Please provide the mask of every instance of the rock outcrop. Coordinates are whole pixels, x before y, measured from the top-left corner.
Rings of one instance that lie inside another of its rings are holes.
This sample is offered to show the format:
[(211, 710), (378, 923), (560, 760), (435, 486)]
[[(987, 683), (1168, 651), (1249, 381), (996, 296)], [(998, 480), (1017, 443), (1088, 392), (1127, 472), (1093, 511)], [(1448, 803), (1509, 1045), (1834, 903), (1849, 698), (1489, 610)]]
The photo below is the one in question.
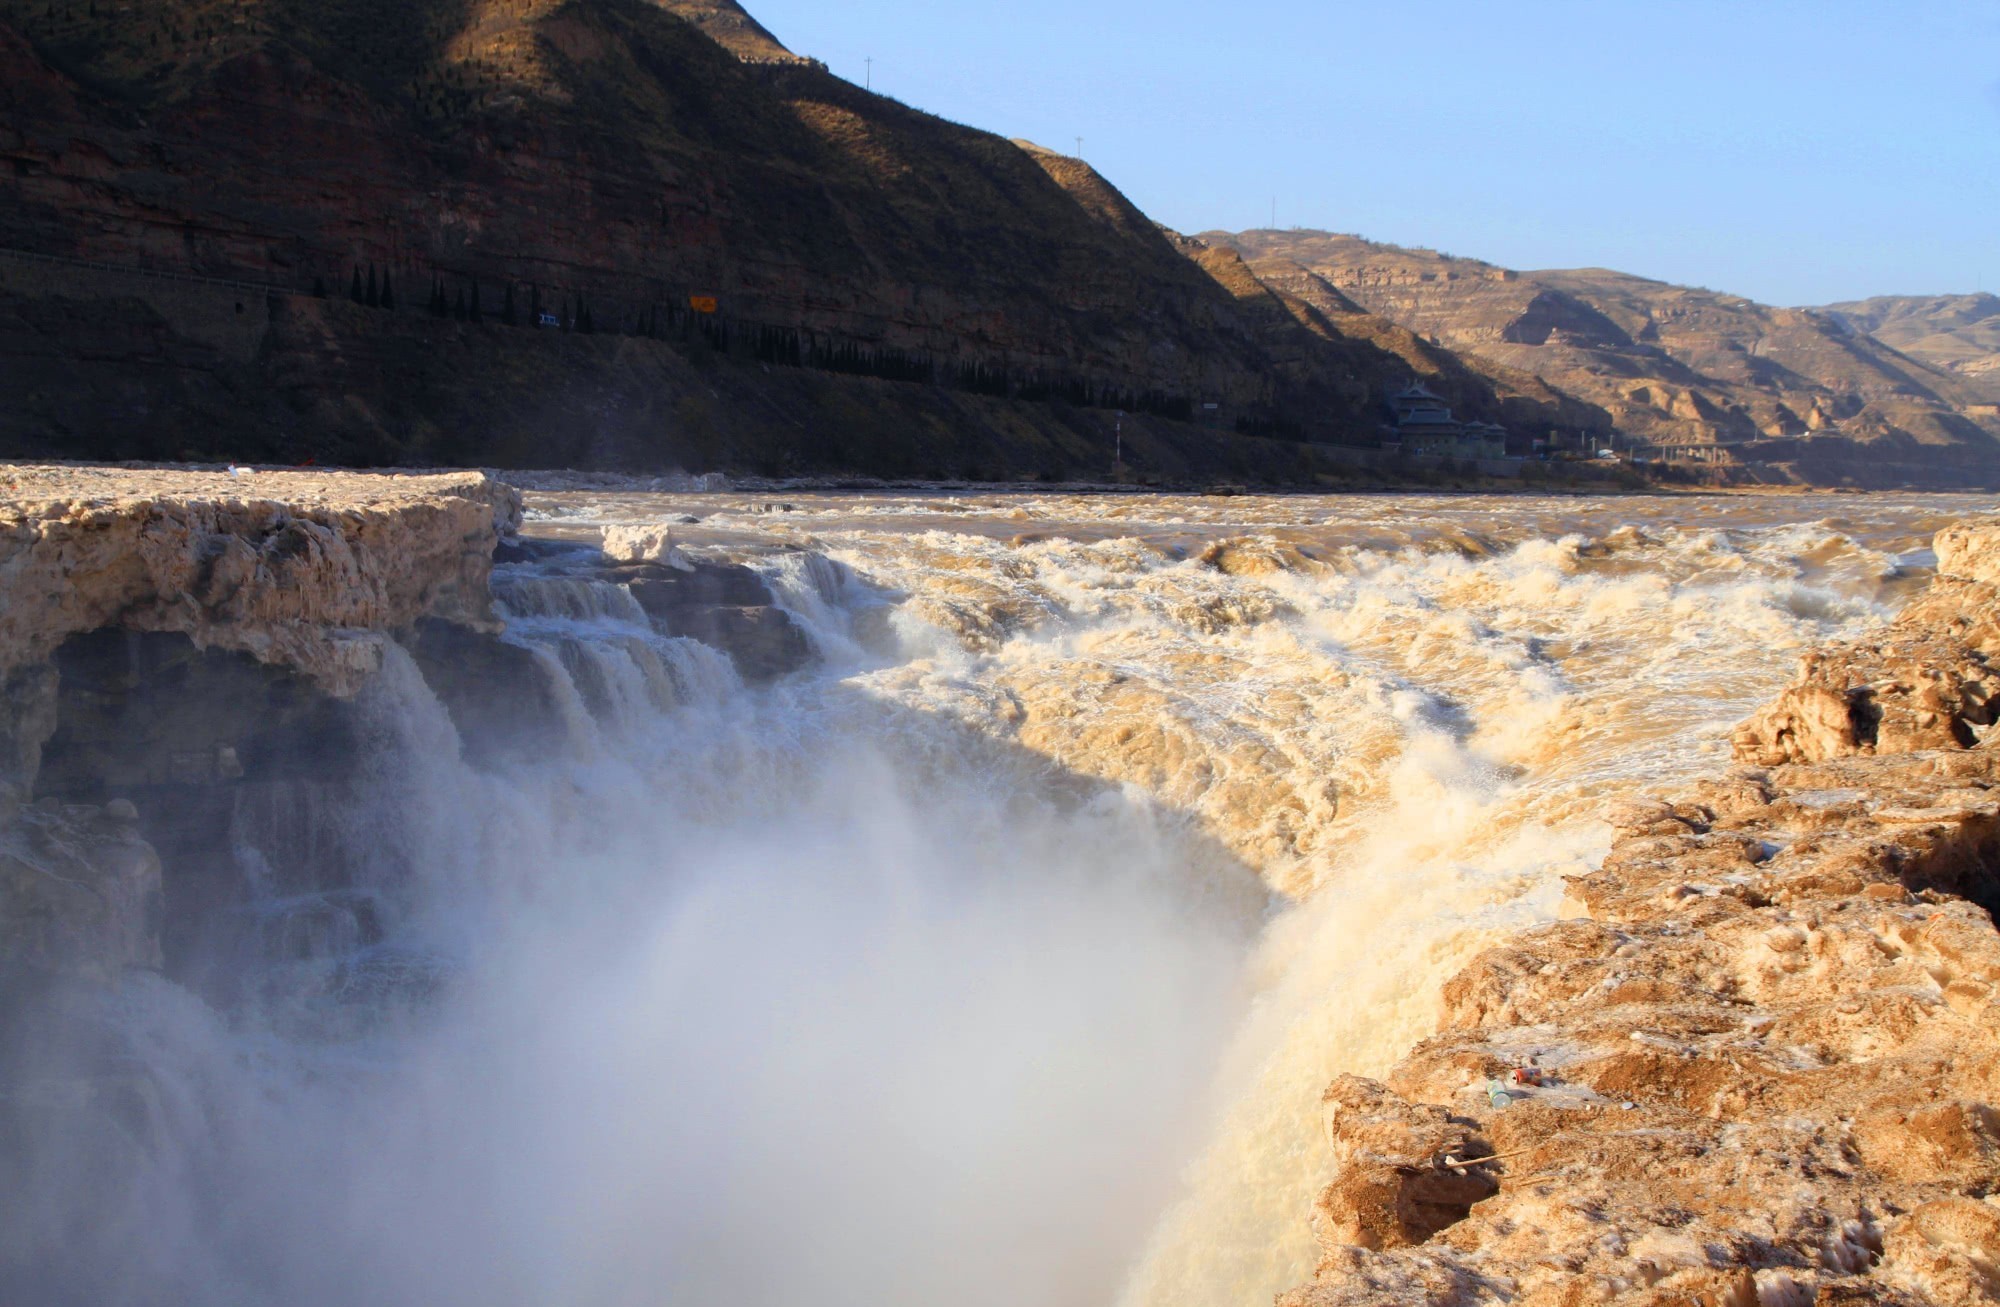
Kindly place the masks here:
[(1880, 638), (1808, 654), (1794, 683), (1735, 733), (1734, 746), (1739, 758), (1766, 766), (1917, 749), (1969, 747), (1984, 740), (2000, 712), (2000, 537), (1986, 524), (1963, 524), (1941, 531), (1936, 541), (1939, 577)]
[[(519, 540), (520, 493), (480, 474), (390, 475), (252, 471), (212, 472), (11, 465), (0, 471), (0, 972), (100, 983), (128, 968), (159, 968), (202, 989), (241, 982), (226, 964), (208, 978), (193, 970), (266, 946), (245, 932), (323, 933), (322, 917), (366, 940), (379, 912), (354, 874), (399, 875), (382, 851), (350, 848), (332, 831), (296, 832), (286, 813), (311, 812), (366, 782), (382, 728), (359, 691), (405, 653), (451, 719), (462, 757), (475, 767), (504, 770), (573, 746), (593, 728), (577, 719), (666, 709), (694, 688), (666, 668), (662, 636), (697, 639), (728, 655), (744, 680), (766, 681), (806, 665), (813, 648), (756, 571), (739, 563), (681, 555), (660, 532), (612, 540), (615, 559), (586, 544)], [(655, 694), (645, 702), (621, 697), (605, 675), (612, 663), (638, 673)], [(248, 822), (263, 834), (254, 878), (233, 857)], [(285, 900), (260, 926), (244, 908), (253, 891)]]
[[(166, 934), (162, 859), (211, 839), (249, 767), (268, 785), (285, 755), (321, 767), (339, 745), (325, 711), (379, 671), (391, 634), (430, 620), (477, 632), (498, 632), (487, 589), (496, 543), (520, 521), (519, 493), (475, 473), (431, 476), (179, 472), (15, 465), (0, 471), (0, 927), (0, 971), (103, 981), (130, 967), (161, 967)], [(184, 921), (202, 901), (227, 902), (241, 887), (201, 882), (214, 857), (188, 856), (176, 888)]]
[[(1324, 1254), (1311, 1282), (1280, 1298), (1289, 1307), (1353, 1304), (1704, 1304), (1755, 1307), (1816, 1303), (1961, 1304), (2000, 1298), (2000, 942), (1988, 910), (2000, 904), (2000, 752), (1982, 733), (1991, 716), (1965, 687), (1985, 683), (1982, 659), (1990, 648), (2000, 519), (1947, 531), (1936, 585), (1876, 643), (1818, 655), (1783, 699), (1738, 735), (1740, 769), (1672, 802), (1633, 802), (1612, 815), (1620, 835), (1600, 871), (1570, 881), (1572, 917), (1527, 932), (1480, 956), (1445, 987), (1443, 1027), (1376, 1084), (1346, 1077), (1326, 1092), (1333, 1170), (1314, 1217)], [(1882, 711), (1867, 739), (1842, 669), (1850, 669)]]
[(519, 493), (481, 475), (377, 476), (360, 474), (164, 473), (89, 468), (9, 466), (0, 480), (0, 676), (43, 661), (70, 636), (107, 627), (185, 633), (200, 646), (239, 650), (310, 676), (336, 695), (349, 694), (380, 665), (379, 635), (430, 615), (496, 631), (486, 584), (498, 535), (519, 525)]

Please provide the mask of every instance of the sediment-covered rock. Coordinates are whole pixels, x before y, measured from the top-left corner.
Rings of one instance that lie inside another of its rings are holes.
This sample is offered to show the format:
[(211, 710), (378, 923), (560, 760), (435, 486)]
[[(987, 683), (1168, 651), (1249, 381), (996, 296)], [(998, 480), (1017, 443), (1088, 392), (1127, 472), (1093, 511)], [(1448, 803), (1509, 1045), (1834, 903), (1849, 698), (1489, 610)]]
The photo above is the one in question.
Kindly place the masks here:
[(519, 493), (477, 474), (418, 476), (13, 466), (0, 470), (0, 970), (103, 981), (130, 967), (161, 967), (172, 931), (163, 907), (166, 858), (182, 924), (234, 903), (242, 877), (212, 853), (243, 786), (338, 778), (334, 755), (345, 751), (335, 706), (380, 669), (390, 635), (429, 619), (497, 633), (487, 586), (496, 541), (519, 524)]
[(1983, 521), (1949, 527), (1937, 537), (1938, 575), (1932, 586), (1877, 638), (1807, 654), (1795, 683), (1734, 733), (1737, 757), (1764, 766), (1915, 749), (1968, 747), (1982, 741), (2000, 711), (2000, 531)]
[(494, 630), (486, 584), (498, 532), (519, 524), (519, 493), (479, 474), (396, 476), (342, 473), (214, 473), (15, 466), (0, 475), (0, 673), (43, 661), (69, 636), (109, 626), (186, 633), (202, 646), (235, 649), (309, 675), (335, 694), (351, 693), (379, 664), (380, 644), (369, 635), (404, 627), (427, 615)]
[(1988, 911), (2000, 901), (2000, 748), (1986, 738), (1985, 660), (1993, 651), (1993, 561), (2000, 558), (2000, 520), (1947, 532), (1937, 584), (1876, 641), (1814, 656), (1792, 688), (1737, 735), (1743, 767), (1670, 803), (1629, 803), (1612, 815), (1620, 833), (1601, 870), (1569, 882), (1575, 917), (1533, 929), (1481, 955), (1445, 987), (1443, 1027), (1377, 1083), (1346, 1078), (1328, 1091), (1333, 1167), (1315, 1219), (1324, 1254), (1311, 1282), (1280, 1298), (1289, 1307), (1347, 1304), (1646, 1304), (1971, 1303), (2000, 1299), (2000, 939)]

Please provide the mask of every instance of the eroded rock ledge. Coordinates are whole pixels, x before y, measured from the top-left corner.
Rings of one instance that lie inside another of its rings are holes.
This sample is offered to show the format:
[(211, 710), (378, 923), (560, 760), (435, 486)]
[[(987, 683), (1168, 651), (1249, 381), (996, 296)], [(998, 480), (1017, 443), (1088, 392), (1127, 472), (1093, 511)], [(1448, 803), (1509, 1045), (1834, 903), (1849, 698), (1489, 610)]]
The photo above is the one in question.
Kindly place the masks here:
[(486, 585), (498, 536), (519, 526), (520, 493), (478, 473), (407, 476), (348, 473), (214, 473), (74, 467), (0, 467), (0, 676), (45, 659), (70, 636), (107, 627), (189, 634), (198, 646), (238, 650), (310, 676), (337, 695), (349, 693), (379, 666), (379, 653), (356, 634), (404, 628), (426, 615), (494, 630)]
[(0, 469), (0, 976), (10, 977), (8, 1000), (26, 975), (113, 979), (124, 967), (160, 968), (173, 930), (164, 902), (176, 896), (184, 923), (231, 898), (225, 875), (197, 853), (235, 802), (249, 766), (268, 789), (283, 771), (337, 773), (334, 705), (380, 669), (390, 634), (429, 619), (484, 632), (498, 631), (487, 587), (496, 543), (520, 521), (519, 493), (477, 474), (402, 476), (335, 473), (243, 473), (10, 465)]
[(2000, 679), (2000, 518), (1953, 528), (1938, 538), (1938, 582), (1877, 640), (1818, 652), (1780, 699), (1737, 732), (1738, 770), (1672, 802), (1629, 804), (1613, 815), (1620, 834), (1601, 871), (1570, 881), (1575, 918), (1533, 929), (1480, 956), (1445, 987), (1443, 1028), (1390, 1071), (1386, 1084), (1345, 1076), (1324, 1095), (1334, 1169), (1313, 1218), (1324, 1255), (1311, 1282), (1281, 1297), (1285, 1307), (1361, 1304), (1725, 1304), (1736, 1307), (1821, 1303), (1951, 1304), (2000, 1301), (2000, 944), (1988, 910), (2000, 902), (2000, 747), (1991, 731)]

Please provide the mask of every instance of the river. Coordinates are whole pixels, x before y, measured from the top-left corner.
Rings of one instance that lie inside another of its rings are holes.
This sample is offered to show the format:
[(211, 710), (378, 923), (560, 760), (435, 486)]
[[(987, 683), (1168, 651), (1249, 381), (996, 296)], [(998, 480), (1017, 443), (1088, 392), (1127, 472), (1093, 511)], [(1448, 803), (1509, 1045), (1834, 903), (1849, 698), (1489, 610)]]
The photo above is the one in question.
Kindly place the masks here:
[(1439, 985), (1485, 942), (1561, 911), (1563, 882), (1604, 856), (1608, 802), (1728, 768), (1728, 730), (1787, 680), (1802, 649), (1877, 626), (1931, 576), (1930, 534), (1983, 498), (1810, 495), (1663, 498), (1094, 496), (1053, 493), (680, 495), (567, 490), (529, 494), (529, 535), (589, 543), (605, 525), (671, 524), (683, 549), (744, 560), (764, 575), (819, 654), (812, 669), (748, 688), (719, 653), (656, 633), (619, 587), (544, 561), (503, 565), (494, 592), (563, 695), (566, 738), (533, 762), (474, 768), (416, 663), (395, 655), (358, 703), (378, 742), (370, 772), (309, 811), (243, 812), (223, 858), (274, 884), (302, 846), (351, 861), (380, 939), (274, 893), (265, 905), (286, 945), (219, 1008), (164, 978), (134, 978), (105, 1016), (142, 1049), (153, 1091), (130, 1137), (52, 1133), (13, 1238), (73, 1249), (35, 1288), (47, 1303), (543, 1304), (786, 1303), (1169, 1307), (1260, 1302), (1307, 1277), (1315, 1255), (1307, 1217), (1324, 1169), (1318, 1092), (1339, 1071), (1380, 1074), (1434, 1025)]

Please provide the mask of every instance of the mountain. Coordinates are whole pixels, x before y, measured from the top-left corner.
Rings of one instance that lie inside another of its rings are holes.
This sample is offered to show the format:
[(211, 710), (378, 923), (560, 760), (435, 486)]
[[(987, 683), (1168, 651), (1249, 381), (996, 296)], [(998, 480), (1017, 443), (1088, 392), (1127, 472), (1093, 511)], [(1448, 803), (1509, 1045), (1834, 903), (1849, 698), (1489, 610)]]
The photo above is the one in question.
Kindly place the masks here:
[[(693, 459), (946, 473), (948, 435), (924, 434), (921, 456), (884, 462), (863, 437), (871, 427), (930, 428), (938, 405), (917, 388), (1068, 407), (980, 418), (965, 463), (1051, 472), (1088, 461), (1119, 408), (1154, 422), (1207, 424), (1171, 438), (1184, 451), (1237, 444), (1237, 430), (1370, 445), (1381, 437), (1385, 397), (1417, 374), (1438, 375), (1469, 415), (1519, 411), (1543, 427), (1589, 417), (1531, 389), (1507, 392), (1381, 323), (1270, 309), (1264, 289), (1230, 286), (1082, 161), (940, 119), (853, 86), (788, 50), (731, 0), (168, 0), (140, 9), (97, 0), (0, 0), (0, 377), (22, 400), (0, 416), (0, 453), (295, 454), (350, 461), (576, 460), (644, 467)], [(565, 330), (530, 330), (543, 313)]]
[(1207, 233), (1202, 239), (1240, 251), (1257, 277), (1275, 286), (1310, 286), (1389, 320), (1485, 369), (1532, 376), (1569, 399), (1604, 411), (1622, 434), (1647, 445), (1714, 448), (1737, 460), (1803, 465), (1839, 479), (1858, 467), (1895, 478), (1942, 476), (1936, 469), (2000, 468), (2000, 416), (1970, 380), (1900, 352), (1837, 312), (1774, 308), (1735, 296), (1603, 270), (1516, 271), (1480, 261), (1317, 231)]
[[(1641, 439), (1726, 443), (1811, 479), (1956, 477), (1988, 455), (1968, 383), (1901, 356), (1830, 315), (1765, 309), (1609, 274), (1525, 274), (1358, 242), (1357, 268), (1329, 236), (1185, 238), (1162, 229), (1082, 160), (941, 119), (843, 82), (724, 0), (0, 0), (0, 390), (0, 456), (716, 467), (761, 471), (1054, 477), (1100, 473), (1120, 435), (1146, 475), (1314, 477), (1332, 461), (1327, 444), (1377, 446), (1391, 431), (1387, 396), (1420, 379), (1466, 417), (1592, 449), (1618, 427)], [(1802, 454), (1771, 438), (1814, 434)]]
[(1890, 296), (1830, 305), (1818, 311), (1840, 319), (1905, 354), (1938, 369), (1956, 374), (1988, 399), (2000, 403), (2000, 297), (1984, 292), (1970, 295), (1922, 296)]

